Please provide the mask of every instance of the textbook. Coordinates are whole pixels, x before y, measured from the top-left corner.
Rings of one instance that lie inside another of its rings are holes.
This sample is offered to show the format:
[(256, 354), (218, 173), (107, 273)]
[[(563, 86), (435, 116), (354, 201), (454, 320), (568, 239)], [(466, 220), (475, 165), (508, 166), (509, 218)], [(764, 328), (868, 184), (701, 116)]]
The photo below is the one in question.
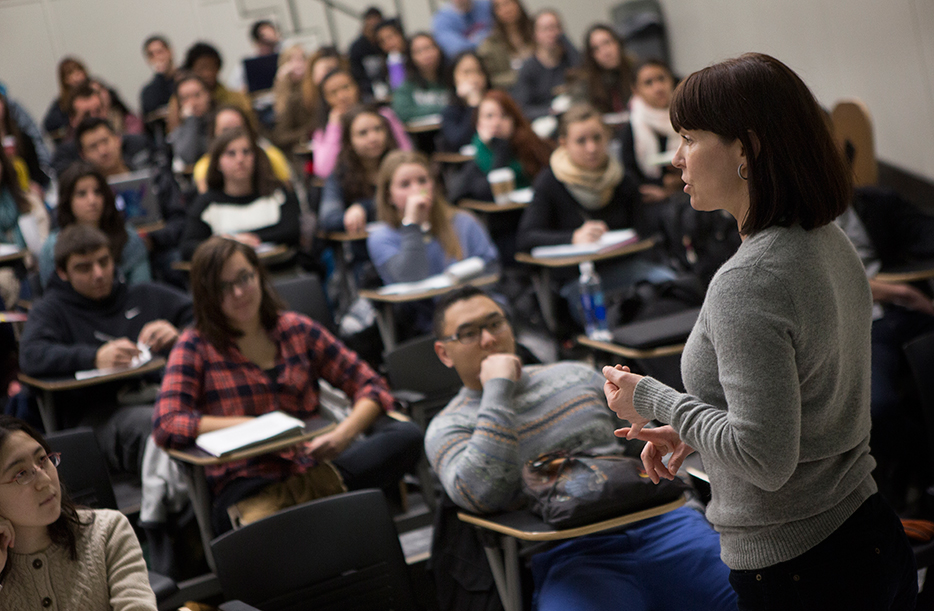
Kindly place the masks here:
[(566, 244), (550, 246), (540, 246), (531, 249), (530, 255), (535, 258), (556, 258), (595, 254), (609, 252), (628, 244), (636, 242), (639, 238), (634, 229), (624, 229), (605, 232), (597, 242), (583, 244)]
[(291, 437), (299, 437), (304, 433), (304, 421), (279, 411), (275, 411), (258, 417), (248, 422), (211, 432), (199, 435), (195, 442), (196, 446), (215, 457), (221, 457), (239, 450), (244, 450), (259, 445)]

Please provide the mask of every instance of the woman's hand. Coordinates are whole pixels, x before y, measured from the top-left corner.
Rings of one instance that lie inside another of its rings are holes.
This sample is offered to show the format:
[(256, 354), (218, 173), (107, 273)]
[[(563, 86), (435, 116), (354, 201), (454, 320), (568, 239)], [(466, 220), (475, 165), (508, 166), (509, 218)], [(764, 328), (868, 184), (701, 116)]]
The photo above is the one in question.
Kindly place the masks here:
[(420, 226), (428, 222), (432, 203), (431, 198), (427, 191), (415, 194), (409, 196), (406, 201), (402, 221), (403, 224), (415, 224)]
[(366, 211), (361, 204), (355, 203), (346, 209), (343, 219), (345, 231), (350, 234), (359, 234), (365, 232), (366, 222)]
[[(642, 450), (642, 464), (650, 479), (657, 484), (661, 478), (674, 479), (684, 461), (695, 449), (683, 442), (678, 434), (669, 423), (656, 429), (642, 429), (635, 438), (647, 442)], [(628, 437), (631, 429), (627, 426), (615, 431), (617, 437)], [(667, 454), (671, 454), (667, 468), (662, 460)]]
[(650, 421), (638, 414), (634, 407), (633, 400), (634, 389), (643, 376), (632, 374), (628, 367), (618, 365), (614, 368), (608, 366), (603, 368), (603, 373), (607, 380), (604, 386), (604, 390), (609, 408), (616, 413), (619, 418), (629, 421), (632, 427), (627, 434), (628, 439), (635, 438), (645, 425)]
[(2, 571), (6, 565), (8, 558), (8, 549), (14, 547), (15, 538), (15, 534), (12, 523), (8, 520), (6, 518), (0, 517), (0, 571)]
[(354, 436), (349, 436), (339, 427), (331, 431), (318, 436), (306, 443), (306, 453), (319, 461), (331, 460), (337, 457), (345, 450), (352, 440)]
[(608, 229), (607, 225), (602, 221), (586, 220), (583, 225), (574, 231), (572, 238), (572, 244), (584, 244), (596, 242)]

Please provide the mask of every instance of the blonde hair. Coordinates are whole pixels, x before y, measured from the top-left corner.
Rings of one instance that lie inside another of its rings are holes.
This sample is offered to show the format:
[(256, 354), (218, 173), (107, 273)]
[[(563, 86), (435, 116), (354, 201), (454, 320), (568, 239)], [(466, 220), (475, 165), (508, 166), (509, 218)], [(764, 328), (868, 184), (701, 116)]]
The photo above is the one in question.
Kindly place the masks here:
[[(377, 181), (376, 203), (378, 219), (398, 229), (401, 225), (402, 214), (391, 200), (390, 185), (396, 172), (402, 165), (411, 164), (422, 166), (430, 177), (435, 179), (428, 159), (422, 152), (397, 150), (386, 155), (380, 166)], [(438, 241), (447, 255), (457, 260), (463, 259), (463, 251), (451, 219), (457, 212), (440, 194), (436, 179), (432, 194), (432, 204), (430, 212), (430, 232)]]

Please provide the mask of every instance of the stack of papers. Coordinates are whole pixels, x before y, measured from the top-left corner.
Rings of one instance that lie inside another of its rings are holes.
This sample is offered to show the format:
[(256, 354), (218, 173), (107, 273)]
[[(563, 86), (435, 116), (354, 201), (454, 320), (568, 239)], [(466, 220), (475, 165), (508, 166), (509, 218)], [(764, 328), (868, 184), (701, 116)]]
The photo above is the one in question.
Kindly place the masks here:
[(221, 457), (239, 450), (244, 450), (259, 445), (278, 440), (301, 436), (304, 431), (304, 421), (279, 411), (275, 411), (258, 417), (248, 422), (211, 432), (199, 435), (196, 440), (197, 447), (216, 457)]
[(377, 292), (383, 295), (400, 295), (421, 293), (433, 290), (452, 287), (464, 280), (480, 275), (486, 267), (482, 257), (471, 257), (453, 264), (446, 269), (444, 273), (429, 277), (421, 281), (391, 284), (380, 288)]
[(634, 229), (623, 229), (605, 232), (597, 242), (583, 244), (569, 244), (550, 246), (542, 246), (534, 248), (530, 251), (531, 256), (537, 258), (556, 258), (589, 255), (612, 251), (627, 244), (636, 242), (639, 238)]

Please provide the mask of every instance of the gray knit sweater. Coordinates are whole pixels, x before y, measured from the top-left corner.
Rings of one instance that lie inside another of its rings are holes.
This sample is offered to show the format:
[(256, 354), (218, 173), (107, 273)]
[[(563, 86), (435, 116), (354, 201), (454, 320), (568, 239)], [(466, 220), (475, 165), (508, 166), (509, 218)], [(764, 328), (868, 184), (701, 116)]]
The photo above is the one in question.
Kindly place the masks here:
[(682, 394), (648, 377), (636, 386), (634, 401), (638, 413), (673, 425), (684, 441), (701, 452), (714, 494), (706, 515), (721, 535), (721, 558), (731, 569), (760, 569), (802, 555), (837, 529), (877, 488), (870, 475), (875, 463), (869, 454), (870, 416), (870, 336), (872, 299), (863, 267), (848, 239), (835, 224), (805, 232), (801, 227), (771, 227), (746, 239), (736, 254), (715, 274), (696, 325), (682, 355), (682, 375), (688, 394)]

